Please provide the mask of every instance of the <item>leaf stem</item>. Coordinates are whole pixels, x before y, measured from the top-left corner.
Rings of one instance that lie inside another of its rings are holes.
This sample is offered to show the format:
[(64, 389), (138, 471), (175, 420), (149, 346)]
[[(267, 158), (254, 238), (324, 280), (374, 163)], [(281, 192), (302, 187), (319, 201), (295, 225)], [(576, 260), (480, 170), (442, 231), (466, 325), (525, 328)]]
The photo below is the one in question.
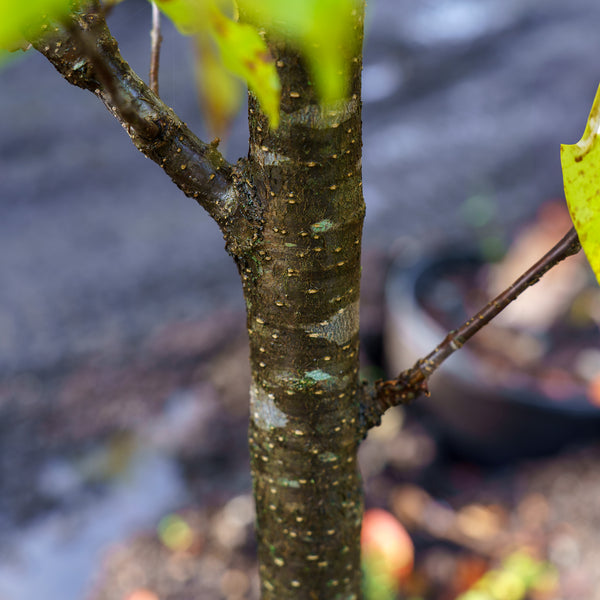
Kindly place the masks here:
[(151, 42), (151, 51), (150, 72), (149, 76), (151, 89), (158, 97), (159, 93), (159, 73), (160, 51), (163, 38), (161, 31), (160, 11), (155, 2), (152, 2), (152, 19)]

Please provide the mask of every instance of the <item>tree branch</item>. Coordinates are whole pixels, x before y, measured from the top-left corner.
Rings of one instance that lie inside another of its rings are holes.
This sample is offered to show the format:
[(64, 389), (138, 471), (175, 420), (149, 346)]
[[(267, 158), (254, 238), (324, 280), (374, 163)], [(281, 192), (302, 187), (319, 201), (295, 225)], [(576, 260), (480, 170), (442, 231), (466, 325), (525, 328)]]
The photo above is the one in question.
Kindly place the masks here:
[(186, 195), (195, 199), (219, 224), (224, 232), (231, 232), (234, 217), (239, 210), (240, 193), (250, 193), (239, 170), (226, 162), (214, 144), (207, 144), (198, 139), (170, 108), (161, 101), (121, 57), (116, 40), (112, 37), (105, 21), (104, 15), (97, 2), (90, 2), (86, 11), (75, 11), (69, 24), (48, 24), (43, 39), (31, 40), (34, 47), (46, 57), (69, 83), (90, 91), (100, 98), (107, 108), (120, 122), (138, 149), (159, 165)]
[(361, 435), (364, 437), (370, 428), (379, 424), (382, 416), (388, 408), (412, 401), (423, 393), (428, 395), (427, 380), (449, 356), (461, 347), (523, 292), (539, 281), (544, 274), (564, 259), (577, 253), (582, 249), (575, 229), (571, 228), (569, 232), (548, 252), (537, 262), (525, 272), (510, 286), (490, 302), (481, 310), (457, 329), (449, 332), (441, 343), (425, 357), (419, 360), (409, 369), (404, 371), (395, 379), (377, 382), (370, 388), (366, 386), (363, 389), (363, 402), (361, 408)]

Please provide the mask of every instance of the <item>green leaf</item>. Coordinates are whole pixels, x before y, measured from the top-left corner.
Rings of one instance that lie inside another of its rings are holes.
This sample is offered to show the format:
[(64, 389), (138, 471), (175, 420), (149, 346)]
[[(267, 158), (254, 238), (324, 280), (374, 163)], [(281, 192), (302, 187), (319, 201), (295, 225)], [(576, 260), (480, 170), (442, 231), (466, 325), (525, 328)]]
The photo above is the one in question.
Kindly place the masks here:
[[(161, 10), (171, 18), (182, 33), (200, 37), (198, 45), (206, 47), (204, 38), (209, 35), (218, 47), (224, 67), (232, 73), (242, 78), (255, 95), (274, 128), (279, 124), (280, 83), (273, 60), (264, 41), (253, 26), (239, 23), (225, 16), (217, 6), (214, 0), (157, 0), (157, 4)], [(215, 75), (215, 63), (211, 62), (211, 71), (205, 75), (206, 81), (203, 86), (207, 88), (211, 85), (210, 77)], [(224, 97), (224, 104), (233, 104), (231, 97)], [(224, 93), (228, 93), (227, 86), (223, 86)], [(224, 77), (220, 76), (219, 81), (224, 82)]]
[(191, 35), (200, 31), (206, 31), (208, 28), (208, 7), (210, 0), (154, 0), (154, 2), (173, 22), (181, 33), (187, 35)]
[[(295, 46), (304, 56), (319, 98), (325, 104), (332, 104), (346, 97), (348, 92), (350, 57), (355, 55), (360, 40), (356, 34), (356, 20), (362, 0), (297, 0), (293, 2), (278, 0), (237, 0), (237, 5), (256, 27), (239, 23), (225, 16), (214, 0), (156, 0), (157, 5), (171, 18), (181, 32), (188, 35), (210, 36), (219, 49), (224, 66), (232, 73), (242, 78), (257, 98), (272, 126), (277, 126), (279, 119), (280, 85), (276, 70), (265, 43), (258, 30), (283, 39)], [(225, 76), (216, 74), (213, 58), (209, 56), (210, 69), (206, 68), (200, 84), (201, 90), (210, 90), (212, 77), (226, 91)], [(234, 100), (225, 94), (222, 101), (226, 105), (234, 105)], [(219, 6), (231, 7), (231, 0), (220, 0)], [(200, 40), (197, 45), (206, 48), (206, 41)]]
[(356, 34), (356, 18), (362, 0), (306, 0), (290, 2), (279, 0), (237, 0), (240, 6), (253, 22), (268, 32), (292, 42), (305, 55), (318, 95), (323, 103), (328, 104), (341, 100), (347, 96), (349, 79), (349, 57), (354, 54), (360, 41)]
[(584, 251), (600, 284), (600, 127), (600, 87), (599, 85), (583, 136), (576, 145), (561, 145), (561, 161), (565, 194), (570, 213)]
[(44, 18), (53, 19), (60, 19), (65, 17), (73, 6), (71, 0), (0, 0), (0, 48), (7, 50), (15, 50), (23, 46), (24, 29), (27, 29), (28, 35), (37, 36), (43, 34)]

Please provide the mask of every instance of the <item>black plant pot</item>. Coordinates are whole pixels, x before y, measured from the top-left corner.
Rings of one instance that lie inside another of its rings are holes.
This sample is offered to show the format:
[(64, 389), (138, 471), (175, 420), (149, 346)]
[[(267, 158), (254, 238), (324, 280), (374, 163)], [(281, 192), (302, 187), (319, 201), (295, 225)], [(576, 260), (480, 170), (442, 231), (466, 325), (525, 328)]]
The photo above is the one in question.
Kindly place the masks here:
[[(454, 453), (477, 463), (500, 464), (524, 458), (537, 457), (553, 453), (568, 444), (589, 440), (600, 435), (600, 409), (589, 402), (583, 389), (568, 399), (556, 402), (534, 388), (517, 384), (518, 376), (505, 385), (490, 384), (483, 358), (468, 344), (448, 359), (430, 381), (431, 397), (417, 400), (428, 421)], [(450, 251), (408, 266), (398, 263), (391, 268), (386, 290), (388, 314), (386, 330), (386, 352), (390, 373), (399, 372), (430, 351), (443, 339), (447, 331), (423, 309), (423, 301), (429, 293), (442, 293), (445, 277), (477, 272), (484, 262), (476, 253)], [(461, 310), (449, 300), (447, 309), (456, 327), (462, 324)]]

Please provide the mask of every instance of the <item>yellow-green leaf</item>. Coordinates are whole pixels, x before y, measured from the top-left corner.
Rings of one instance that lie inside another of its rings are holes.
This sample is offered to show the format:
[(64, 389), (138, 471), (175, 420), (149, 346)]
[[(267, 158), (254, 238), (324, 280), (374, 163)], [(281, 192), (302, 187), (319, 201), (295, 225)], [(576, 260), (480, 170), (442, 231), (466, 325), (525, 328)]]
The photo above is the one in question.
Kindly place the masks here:
[[(279, 119), (280, 83), (273, 60), (264, 41), (252, 26), (239, 23), (227, 17), (219, 8), (214, 0), (157, 0), (157, 6), (171, 18), (182, 33), (199, 36), (199, 45), (205, 46), (206, 42), (202, 38), (208, 35), (213, 39), (219, 49), (224, 67), (244, 80), (250, 89), (256, 96), (263, 110), (268, 117), (272, 126), (276, 127)], [(203, 84), (206, 88), (211, 85), (208, 72), (204, 77), (207, 81)], [(216, 63), (211, 63), (213, 77), (215, 73)], [(224, 98), (225, 104), (231, 104), (231, 98)], [(226, 79), (222, 74), (218, 79), (222, 82)]]
[(570, 213), (584, 251), (600, 284), (600, 100), (600, 87), (599, 85), (583, 136), (577, 144), (561, 146), (561, 159), (565, 194)]
[(212, 136), (221, 138), (225, 136), (233, 119), (240, 108), (242, 97), (241, 81), (226, 69), (215, 45), (207, 36), (199, 35), (196, 38), (197, 48), (196, 75), (199, 97), (209, 132)]
[(189, 35), (208, 29), (208, 5), (210, 0), (154, 0), (155, 4), (173, 21), (179, 31), (185, 35)]
[(42, 34), (44, 17), (51, 19), (59, 19), (65, 17), (71, 8), (72, 0), (0, 0), (0, 48), (7, 50), (15, 50), (23, 45), (24, 29), (31, 35), (36, 36)]
[(333, 103), (342, 99), (348, 94), (349, 59), (355, 52), (360, 41), (356, 33), (357, 18), (362, 0), (306, 0), (290, 2), (279, 0), (238, 0), (238, 4), (254, 23), (263, 27), (270, 33), (292, 42), (305, 56), (319, 97), (324, 104)]
[(211, 12), (211, 31), (220, 50), (225, 66), (233, 73), (243, 78), (252, 92), (256, 95), (263, 111), (267, 115), (272, 126), (277, 128), (279, 121), (280, 83), (273, 60), (264, 41), (253, 27), (230, 20), (223, 16), (217, 9)]

